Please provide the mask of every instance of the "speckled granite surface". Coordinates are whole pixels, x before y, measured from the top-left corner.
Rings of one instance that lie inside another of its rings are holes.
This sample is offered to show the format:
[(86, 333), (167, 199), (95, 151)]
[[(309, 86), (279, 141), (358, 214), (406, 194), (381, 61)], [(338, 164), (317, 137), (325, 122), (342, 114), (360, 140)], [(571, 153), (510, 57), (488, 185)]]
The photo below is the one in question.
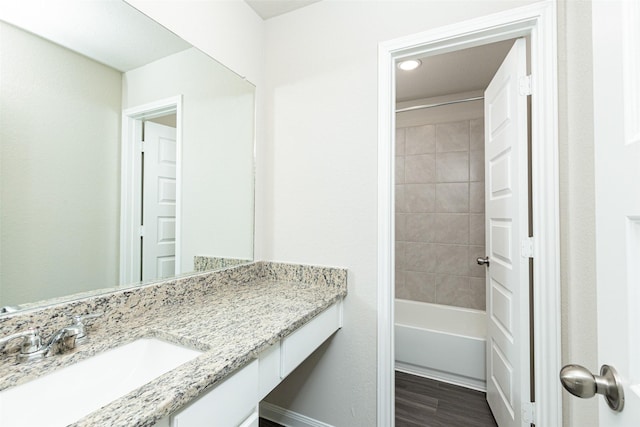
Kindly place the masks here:
[(205, 271), (213, 270), (246, 264), (253, 262), (247, 259), (226, 258), (205, 256), (194, 256), (194, 271), (200, 272)]
[(25, 364), (16, 364), (12, 352), (17, 350), (15, 345), (0, 355), (0, 390), (16, 385), (138, 338), (153, 336), (206, 351), (203, 355), (179, 367), (78, 421), (74, 426), (150, 426), (160, 419), (174, 412), (218, 383), (229, 374), (252, 359), (261, 351), (304, 324), (347, 294), (345, 269), (258, 262), (227, 269), (115, 292), (36, 310), (8, 315), (0, 318), (0, 337), (32, 327), (40, 327), (43, 336), (48, 337), (56, 330), (71, 323), (66, 313), (81, 314), (103, 311), (104, 315), (94, 321), (89, 330), (90, 341), (71, 353)]

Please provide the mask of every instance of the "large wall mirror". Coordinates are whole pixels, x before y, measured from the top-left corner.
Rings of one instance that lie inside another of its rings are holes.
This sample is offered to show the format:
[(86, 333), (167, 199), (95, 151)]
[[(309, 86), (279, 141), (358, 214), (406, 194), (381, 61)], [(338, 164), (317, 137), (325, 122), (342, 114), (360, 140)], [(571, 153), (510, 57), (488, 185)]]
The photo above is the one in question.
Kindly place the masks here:
[(251, 261), (253, 257), (254, 209), (254, 86), (121, 0), (54, 0), (48, 1), (10, 0), (0, 2), (0, 307), (18, 309), (144, 282)]

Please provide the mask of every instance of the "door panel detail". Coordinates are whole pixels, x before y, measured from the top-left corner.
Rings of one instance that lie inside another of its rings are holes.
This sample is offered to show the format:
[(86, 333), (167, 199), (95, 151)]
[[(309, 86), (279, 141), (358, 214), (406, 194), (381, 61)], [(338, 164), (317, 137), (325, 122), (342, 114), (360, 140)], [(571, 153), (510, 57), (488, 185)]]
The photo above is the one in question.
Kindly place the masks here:
[(495, 158), (489, 162), (489, 166), (490, 188), (490, 198), (495, 199), (511, 196), (512, 192), (511, 171), (511, 152), (510, 148), (499, 154), (496, 158)]
[(638, 317), (640, 286), (637, 273), (638, 255), (638, 219), (640, 215), (640, 194), (637, 189), (640, 178), (640, 144), (639, 133), (640, 83), (638, 51), (640, 44), (640, 8), (637, 1), (592, 2), (594, 149), (595, 167), (595, 266), (597, 297), (597, 325), (598, 365), (615, 366), (624, 390), (624, 411), (614, 412), (599, 399), (599, 425), (610, 427), (640, 426), (640, 361), (638, 352), (640, 337)]
[(505, 357), (501, 352), (499, 347), (494, 342), (491, 349), (492, 350), (491, 359), (492, 371), (491, 380), (498, 390), (502, 402), (513, 418), (514, 413), (513, 402), (513, 369), (508, 362)]
[(491, 219), (490, 222), (490, 257), (495, 260), (500, 260), (505, 267), (510, 268), (512, 264), (512, 222), (509, 220), (502, 220)]
[(518, 255), (521, 241), (528, 237), (528, 163), (527, 98), (519, 94), (519, 78), (526, 75), (526, 45), (524, 39), (518, 39), (515, 43), (485, 92), (485, 167), (487, 178), (485, 193), (486, 207), (486, 244), (491, 263), (487, 270), (488, 291), (487, 296), (488, 330), (487, 363), (487, 400), (500, 427), (521, 427), (525, 425), (522, 416), (524, 402), (530, 402), (529, 305), (529, 260)]
[(512, 294), (495, 280), (491, 280), (492, 286), (491, 292), (493, 312), (492, 313), (493, 319), (502, 330), (506, 338), (511, 342), (513, 342), (513, 338), (512, 333), (513, 329), (512, 314)]
[(176, 220), (176, 129), (151, 122), (145, 122), (145, 139), (144, 174), (143, 221), (146, 233), (142, 243), (142, 277), (144, 281), (175, 276)]

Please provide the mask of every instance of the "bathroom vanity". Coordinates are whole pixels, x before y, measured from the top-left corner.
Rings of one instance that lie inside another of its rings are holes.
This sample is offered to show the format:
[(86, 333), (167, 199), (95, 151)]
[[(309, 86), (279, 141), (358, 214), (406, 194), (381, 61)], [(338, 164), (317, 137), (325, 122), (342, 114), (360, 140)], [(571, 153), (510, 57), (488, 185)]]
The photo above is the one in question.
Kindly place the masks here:
[[(73, 351), (26, 363), (16, 363), (17, 346), (13, 345), (0, 355), (0, 405), (2, 405), (2, 391), (17, 387), (39, 377), (140, 339), (150, 337), (200, 351), (200, 355), (78, 419), (64, 420), (61, 425), (85, 426), (104, 425), (135, 426), (257, 426), (259, 402), (319, 346), (342, 326), (342, 300), (347, 295), (346, 270), (331, 268), (259, 262), (124, 290), (6, 316), (0, 318), (0, 336), (6, 336), (29, 327), (40, 327), (43, 336), (47, 336), (69, 323), (69, 318), (61, 313), (84, 314), (101, 311), (104, 315), (95, 319), (87, 331), (89, 339)], [(64, 390), (58, 390), (51, 394), (64, 395)], [(40, 425), (36, 419), (31, 425)]]
[[(341, 327), (341, 318), (342, 312), (341, 303), (335, 303), (295, 331), (262, 351), (257, 358), (227, 377), (218, 385), (204, 395), (169, 417), (164, 418), (156, 425), (160, 427), (197, 426), (207, 425), (257, 427), (259, 418), (258, 403), (319, 346), (336, 331)], [(215, 420), (212, 425), (210, 420)]]
[[(74, 14), (54, 2), (36, 3), (16, 0), (4, 3), (0, 9), (4, 64), (0, 88), (4, 108), (0, 128), (3, 183), (13, 183), (2, 199), (3, 247), (0, 265), (0, 341), (11, 341), (0, 352), (0, 427), (35, 426), (257, 426), (258, 403), (342, 325), (342, 301), (347, 293), (347, 272), (342, 269), (249, 261), (254, 258), (255, 86), (122, 1), (73, 3)], [(162, 159), (154, 154), (161, 145), (148, 136), (161, 125), (174, 137), (163, 139)], [(173, 163), (174, 169), (146, 177), (142, 174), (159, 168)], [(105, 56), (101, 47), (105, 42), (117, 51)], [(173, 356), (185, 352), (191, 355), (184, 360)], [(145, 184), (163, 182), (161, 190)], [(164, 196), (143, 198), (155, 191)]]

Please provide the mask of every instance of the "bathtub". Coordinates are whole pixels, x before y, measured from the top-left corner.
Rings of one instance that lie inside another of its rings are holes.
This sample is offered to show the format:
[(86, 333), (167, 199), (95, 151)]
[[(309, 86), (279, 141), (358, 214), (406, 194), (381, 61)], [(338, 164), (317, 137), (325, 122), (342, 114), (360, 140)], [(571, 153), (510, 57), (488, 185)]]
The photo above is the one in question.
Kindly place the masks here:
[(395, 303), (395, 364), (397, 370), (479, 390), (486, 391), (485, 357), (486, 337), (486, 313), (482, 311), (397, 299)]

